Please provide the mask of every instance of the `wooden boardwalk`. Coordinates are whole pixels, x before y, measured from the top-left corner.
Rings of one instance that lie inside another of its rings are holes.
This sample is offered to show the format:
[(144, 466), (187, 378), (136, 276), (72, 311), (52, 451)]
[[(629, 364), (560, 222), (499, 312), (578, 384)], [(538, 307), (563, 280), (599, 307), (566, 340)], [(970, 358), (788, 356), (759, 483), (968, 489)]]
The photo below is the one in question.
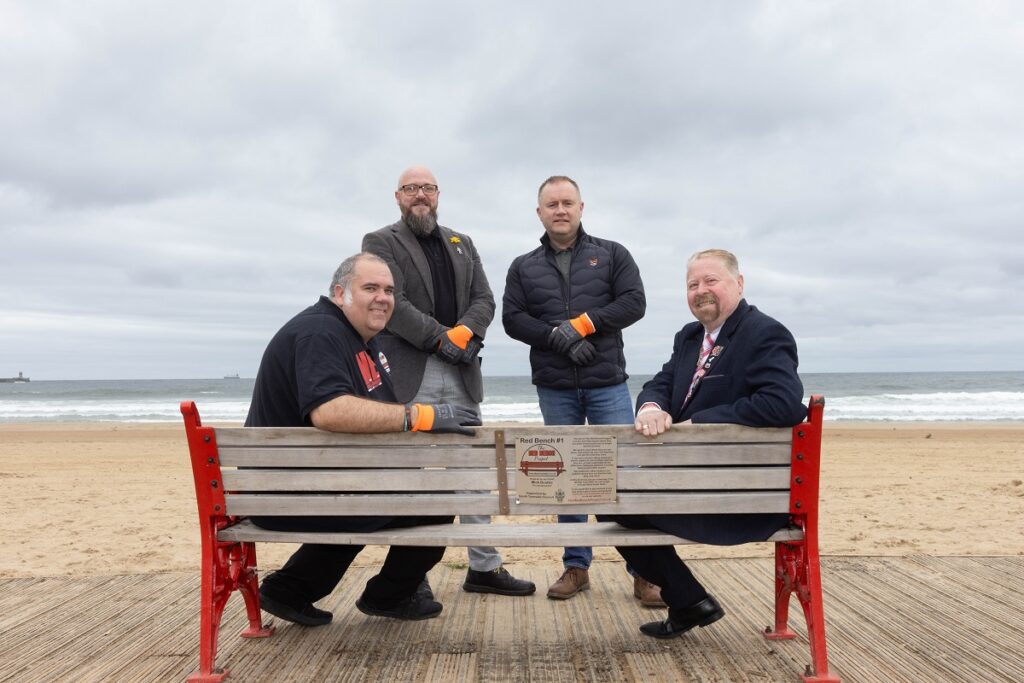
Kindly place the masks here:
[[(727, 618), (674, 641), (659, 641), (639, 635), (637, 624), (662, 617), (665, 611), (642, 609), (635, 601), (621, 562), (596, 563), (591, 571), (593, 590), (567, 602), (548, 601), (541, 592), (557, 575), (559, 567), (513, 567), (515, 574), (536, 581), (541, 593), (528, 599), (486, 596), (460, 591), (464, 570), (438, 566), (430, 577), (445, 610), (439, 619), (409, 623), (363, 616), (352, 605), (373, 570), (355, 567), (324, 605), (336, 613), (331, 626), (313, 629), (281, 624), (271, 639), (243, 640), (238, 635), (245, 623), (241, 598), (233, 597), (226, 611), (217, 665), (229, 667), (233, 681), (698, 681), (749, 682), (797, 681), (809, 658), (802, 615), (794, 604), (792, 625), (800, 636), (794, 641), (767, 642), (758, 633), (771, 621), (771, 562), (761, 558), (693, 561), (694, 569), (727, 610)], [(1024, 681), (1024, 557), (981, 558), (912, 556), (887, 558), (828, 557), (823, 560), (828, 638), (833, 669), (847, 682)], [(168, 573), (79, 578), (67, 577), (0, 579), (0, 681), (182, 681), (197, 666), (198, 574)]]

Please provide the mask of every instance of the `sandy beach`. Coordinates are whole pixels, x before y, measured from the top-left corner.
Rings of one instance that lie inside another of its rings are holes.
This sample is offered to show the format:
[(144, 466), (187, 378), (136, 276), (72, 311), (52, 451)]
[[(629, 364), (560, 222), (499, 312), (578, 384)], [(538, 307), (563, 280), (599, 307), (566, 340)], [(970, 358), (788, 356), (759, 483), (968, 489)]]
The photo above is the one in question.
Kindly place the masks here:
[[(116, 574), (196, 570), (199, 554), (194, 493), (183, 430), (179, 424), (77, 423), (0, 424), (0, 533), (5, 551), (0, 557), (0, 577)], [(873, 556), (916, 554), (941, 555), (1023, 555), (1024, 546), (1024, 424), (851, 424), (825, 425), (820, 549), (824, 555)], [(686, 557), (748, 557), (770, 552), (768, 545), (756, 544), (732, 548), (684, 547)], [(509, 566), (559, 562), (559, 549), (509, 549), (503, 553)], [(290, 553), (292, 546), (262, 545), (259, 552), (261, 568), (277, 567)], [(357, 566), (380, 562), (382, 548), (368, 548), (357, 560)], [(449, 549), (444, 561), (454, 566), (466, 562), (464, 549)], [(621, 561), (613, 549), (597, 549), (596, 561)]]

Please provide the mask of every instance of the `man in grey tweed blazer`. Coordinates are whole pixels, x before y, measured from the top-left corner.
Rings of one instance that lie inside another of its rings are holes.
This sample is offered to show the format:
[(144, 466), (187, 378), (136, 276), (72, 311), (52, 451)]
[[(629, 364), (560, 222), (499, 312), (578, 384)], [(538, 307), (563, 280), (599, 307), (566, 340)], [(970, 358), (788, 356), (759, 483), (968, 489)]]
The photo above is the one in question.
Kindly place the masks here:
[[(434, 175), (426, 167), (412, 166), (401, 174), (395, 194), (402, 220), (365, 235), (361, 250), (381, 256), (390, 266), (395, 283), (395, 309), (385, 331), (377, 335), (377, 343), (391, 365), (391, 379), (397, 399), (403, 403), (418, 402), (457, 402), (479, 411), (483, 390), (479, 353), (484, 335), (494, 316), (495, 302), (478, 254), (469, 236), (437, 224), (437, 208), (440, 191)], [(501, 554), (493, 547), (469, 547), (469, 567), (463, 590), (508, 595), (531, 595), (536, 589), (532, 582), (516, 579), (503, 568)], [(461, 523), (489, 523), (490, 517), (461, 515)]]

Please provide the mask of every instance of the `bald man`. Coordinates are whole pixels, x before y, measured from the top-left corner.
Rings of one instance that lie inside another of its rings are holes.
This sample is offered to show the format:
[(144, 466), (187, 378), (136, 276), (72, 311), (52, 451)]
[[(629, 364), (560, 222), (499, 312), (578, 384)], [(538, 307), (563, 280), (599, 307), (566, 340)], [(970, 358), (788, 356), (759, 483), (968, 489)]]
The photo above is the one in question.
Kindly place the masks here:
[[(479, 354), (484, 336), (494, 316), (495, 302), (477, 252), (470, 237), (438, 224), (437, 212), (440, 190), (434, 174), (423, 166), (412, 166), (400, 174), (394, 196), (401, 213), (401, 220), (364, 236), (361, 249), (379, 256), (389, 264), (396, 285), (395, 311), (385, 331), (378, 336), (378, 343), (395, 369), (394, 390), (399, 401), (421, 403), (430, 395), (439, 399), (427, 403), (455, 402), (477, 411), (484, 396)], [(465, 591), (517, 596), (530, 595), (536, 591), (533, 582), (516, 579), (503, 568), (501, 554), (493, 547), (469, 547), (469, 569), (463, 587)], [(461, 515), (461, 523), (488, 523), (490, 517)]]

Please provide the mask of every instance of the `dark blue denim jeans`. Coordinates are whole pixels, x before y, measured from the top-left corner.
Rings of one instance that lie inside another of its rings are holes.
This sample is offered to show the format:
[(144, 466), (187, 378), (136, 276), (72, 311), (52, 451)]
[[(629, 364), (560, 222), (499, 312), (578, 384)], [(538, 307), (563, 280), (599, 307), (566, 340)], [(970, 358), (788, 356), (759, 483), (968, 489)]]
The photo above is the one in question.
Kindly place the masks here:
[[(619, 424), (631, 424), (634, 420), (633, 406), (626, 383), (606, 387), (569, 389), (555, 389), (537, 386), (537, 390), (540, 408), (546, 425)], [(592, 547), (565, 547), (563, 555), (563, 566), (589, 569), (593, 555)], [(558, 522), (587, 522), (587, 515), (558, 515)]]

